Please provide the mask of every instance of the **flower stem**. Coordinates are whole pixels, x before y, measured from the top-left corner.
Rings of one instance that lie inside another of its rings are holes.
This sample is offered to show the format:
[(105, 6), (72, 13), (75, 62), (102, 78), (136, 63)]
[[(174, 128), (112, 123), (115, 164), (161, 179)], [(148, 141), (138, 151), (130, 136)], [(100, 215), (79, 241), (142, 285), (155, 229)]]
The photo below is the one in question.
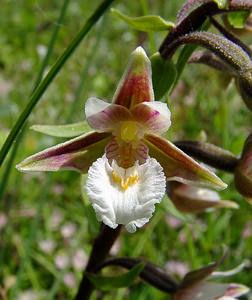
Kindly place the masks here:
[(106, 225), (102, 225), (100, 231), (99, 235), (95, 239), (88, 263), (84, 271), (83, 275), (78, 291), (76, 295), (75, 300), (88, 300), (94, 288), (94, 287), (86, 275), (87, 272), (92, 273), (96, 272), (97, 266), (103, 262), (107, 256), (110, 250), (120, 233), (121, 228), (120, 224), (116, 229), (112, 229)]

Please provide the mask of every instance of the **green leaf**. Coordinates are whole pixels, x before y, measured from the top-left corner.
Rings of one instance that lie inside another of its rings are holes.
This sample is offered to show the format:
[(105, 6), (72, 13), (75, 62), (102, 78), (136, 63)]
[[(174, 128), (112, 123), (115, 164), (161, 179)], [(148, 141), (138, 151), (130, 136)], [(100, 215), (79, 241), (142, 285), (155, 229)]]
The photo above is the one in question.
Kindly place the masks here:
[(231, 26), (235, 28), (240, 29), (244, 28), (247, 19), (250, 13), (249, 11), (239, 11), (237, 12), (232, 12), (227, 15), (228, 21)]
[(121, 275), (107, 277), (98, 275), (93, 275), (95, 274), (88, 273), (87, 276), (89, 279), (94, 285), (97, 288), (104, 291), (108, 291), (114, 288), (118, 288), (127, 287), (133, 283), (143, 269), (144, 267), (144, 263), (140, 263), (134, 267), (129, 271)]
[(177, 75), (176, 82), (178, 81), (182, 73), (187, 62), (194, 51), (197, 47), (196, 45), (185, 45), (179, 55), (178, 60), (176, 64), (177, 71)]
[(151, 58), (152, 72), (153, 87), (154, 89), (155, 99), (159, 100), (160, 99), (164, 96), (167, 91), (169, 91), (173, 84), (176, 78), (177, 74), (176, 68), (175, 67), (172, 61), (167, 60), (167, 61), (163, 60), (159, 53), (155, 53)]
[(219, 10), (220, 9), (228, 8), (228, 0), (214, 0), (214, 1), (218, 6)]
[(146, 32), (159, 31), (165, 31), (169, 30), (175, 26), (173, 22), (166, 21), (162, 18), (160, 16), (152, 15), (137, 17), (130, 17), (126, 15), (115, 9), (111, 9), (111, 11), (114, 15), (118, 17), (124, 21), (130, 26), (135, 29), (138, 30)]
[(84, 122), (72, 123), (74, 124), (60, 125), (34, 125), (29, 128), (33, 130), (44, 134), (45, 134), (56, 137), (68, 138), (75, 137), (88, 132), (92, 130), (91, 129), (86, 121), (82, 121)]

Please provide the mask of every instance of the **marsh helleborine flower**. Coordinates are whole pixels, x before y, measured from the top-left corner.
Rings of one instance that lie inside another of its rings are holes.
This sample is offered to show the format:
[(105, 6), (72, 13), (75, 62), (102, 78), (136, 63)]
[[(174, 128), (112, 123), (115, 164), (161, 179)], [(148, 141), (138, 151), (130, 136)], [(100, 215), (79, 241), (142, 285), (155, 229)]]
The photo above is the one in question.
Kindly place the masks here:
[(178, 289), (172, 296), (172, 300), (234, 300), (248, 293), (249, 289), (247, 286), (236, 283), (225, 283), (215, 282), (214, 279), (219, 279), (228, 277), (240, 272), (243, 267), (242, 265), (232, 270), (221, 272), (216, 271), (222, 262), (224, 257), (218, 261), (197, 270), (192, 271), (186, 274), (179, 285)]
[(204, 167), (200, 165), (172, 144), (160, 136), (167, 131), (170, 126), (170, 112), (166, 104), (155, 100), (152, 85), (150, 62), (143, 48), (139, 47), (132, 53), (128, 67), (121, 80), (111, 103), (94, 98), (88, 98), (85, 107), (86, 120), (95, 131), (81, 136), (38, 153), (24, 160), (16, 167), (22, 171), (56, 171), (64, 169), (76, 170), (82, 173), (88, 172), (86, 187), (88, 195), (98, 218), (111, 228), (115, 228), (120, 224), (126, 225), (126, 229), (130, 232), (134, 232), (137, 227), (142, 227), (151, 217), (155, 209), (155, 204), (160, 202), (165, 192), (166, 186), (166, 180), (173, 180), (185, 183), (195, 182), (199, 184), (206, 184), (221, 188), (226, 186), (217, 176)]

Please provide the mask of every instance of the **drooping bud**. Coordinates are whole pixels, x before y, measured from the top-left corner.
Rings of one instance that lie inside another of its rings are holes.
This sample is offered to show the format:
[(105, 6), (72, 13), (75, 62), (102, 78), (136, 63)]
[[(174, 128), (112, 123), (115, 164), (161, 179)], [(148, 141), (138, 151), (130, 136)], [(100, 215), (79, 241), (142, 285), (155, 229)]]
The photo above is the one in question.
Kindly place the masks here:
[[(179, 286), (177, 290), (172, 296), (172, 300), (190, 300), (195, 299), (200, 300), (213, 299), (217, 300), (226, 299), (234, 300), (241, 296), (246, 294), (249, 292), (249, 288), (246, 286), (234, 283), (220, 283), (209, 281), (214, 276), (215, 270), (219, 267), (223, 260), (224, 255), (220, 260), (209, 265), (188, 273), (185, 275)], [(229, 272), (225, 272), (214, 277), (224, 278), (231, 275), (228, 274), (234, 275), (233, 271)], [(237, 268), (237, 272), (242, 271)]]
[(229, 151), (210, 143), (206, 143), (198, 141), (183, 140), (175, 142), (175, 145), (187, 154), (208, 165), (215, 168), (229, 172), (233, 172), (238, 162), (238, 158), (234, 154)]
[(209, 208), (238, 208), (237, 204), (231, 201), (227, 200), (221, 200), (219, 194), (215, 191), (209, 189), (198, 187), (172, 182), (168, 183), (168, 193), (172, 202), (179, 211), (186, 213), (199, 213), (204, 211)]
[(248, 201), (252, 203), (252, 134), (250, 134), (245, 142), (242, 154), (240, 159), (238, 165), (235, 170), (235, 184), (236, 188), (239, 192), (242, 195), (248, 199)]

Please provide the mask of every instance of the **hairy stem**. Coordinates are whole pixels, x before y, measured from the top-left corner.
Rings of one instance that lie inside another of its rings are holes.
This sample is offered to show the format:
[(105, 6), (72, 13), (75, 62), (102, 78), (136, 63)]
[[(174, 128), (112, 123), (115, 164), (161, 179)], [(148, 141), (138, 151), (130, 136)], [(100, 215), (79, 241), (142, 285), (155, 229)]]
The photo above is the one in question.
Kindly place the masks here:
[(177, 39), (166, 47), (165, 52), (162, 53), (163, 58), (170, 59), (173, 55), (177, 49), (179, 47), (185, 44), (191, 44), (198, 45), (202, 47), (206, 48), (212, 52), (226, 63), (235, 71), (242, 74), (247, 71), (251, 70), (252, 63), (248, 54), (239, 46), (224, 37), (205, 31), (195, 32), (184, 35)]
[(228, 39), (234, 43), (238, 45), (247, 53), (250, 58), (251, 60), (252, 58), (252, 51), (249, 46), (248, 46), (244, 43), (237, 37), (227, 30), (218, 22), (212, 17), (210, 17), (210, 20), (213, 26), (222, 34)]
[(178, 141), (174, 143), (174, 144), (188, 155), (193, 157), (213, 167), (224, 171), (233, 173), (238, 163), (239, 159), (234, 155), (230, 152), (226, 150), (216, 146), (212, 144), (195, 141)]

